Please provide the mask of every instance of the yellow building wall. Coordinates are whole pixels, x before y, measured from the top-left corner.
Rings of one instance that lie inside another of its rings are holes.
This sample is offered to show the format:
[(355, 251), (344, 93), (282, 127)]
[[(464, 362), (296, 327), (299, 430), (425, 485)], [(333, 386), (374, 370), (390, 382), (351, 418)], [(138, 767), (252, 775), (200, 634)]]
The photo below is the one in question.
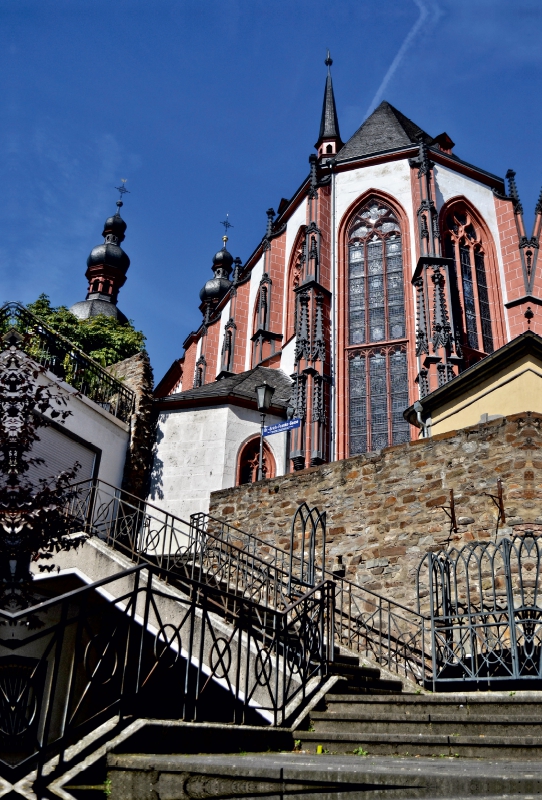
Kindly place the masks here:
[(531, 356), (525, 356), (524, 358), (504, 369), (479, 385), (471, 389), (448, 403), (444, 403), (432, 412), (431, 436), (463, 428), (480, 423), (482, 415), (495, 416), (505, 416), (529, 411), (542, 413), (542, 362)]

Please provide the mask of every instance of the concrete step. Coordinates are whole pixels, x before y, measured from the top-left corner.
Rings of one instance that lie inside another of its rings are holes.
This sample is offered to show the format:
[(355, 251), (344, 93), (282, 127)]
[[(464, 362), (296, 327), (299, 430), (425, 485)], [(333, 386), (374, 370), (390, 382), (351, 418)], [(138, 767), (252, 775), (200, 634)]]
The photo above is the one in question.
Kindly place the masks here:
[(501, 736), (531, 736), (542, 737), (542, 717), (517, 715), (497, 716), (490, 719), (483, 715), (392, 714), (356, 713), (321, 712), (313, 711), (311, 715), (311, 723), (316, 732), (372, 733), (431, 734), (478, 736), (487, 734)]
[(469, 694), (444, 693), (432, 694), (423, 694), (401, 693), (381, 695), (364, 695), (343, 691), (344, 683), (339, 681), (336, 692), (326, 694), (325, 700), (328, 710), (337, 713), (358, 713), (393, 714), (399, 716), (407, 714), (447, 715), (453, 713), (456, 717), (474, 714), (490, 719), (496, 716), (507, 716), (515, 714), (542, 718), (542, 693), (538, 692), (505, 693), (493, 692), (480, 692)]
[(335, 661), (328, 664), (329, 673), (333, 675), (340, 675), (353, 680), (369, 680), (376, 681), (380, 680), (380, 670), (377, 668), (372, 668), (359, 665), (359, 661), (356, 660), (356, 664), (346, 663), (341, 660), (340, 662)]
[(333, 693), (328, 696), (334, 698), (336, 692), (338, 696), (342, 697), (346, 696), (353, 697), (360, 695), (374, 694), (379, 695), (391, 695), (395, 697), (402, 691), (402, 682), (393, 680), (383, 679), (372, 679), (368, 677), (358, 677), (353, 675), (349, 676), (347, 675), (334, 686)]
[(474, 736), (460, 735), (401, 733), (354, 733), (314, 731), (297, 731), (301, 749), (309, 753), (316, 753), (320, 745), (324, 753), (343, 754), (364, 751), (370, 755), (385, 755), (454, 756), (466, 758), (491, 758), (512, 760), (535, 761), (542, 759), (542, 736), (506, 736), (483, 735)]

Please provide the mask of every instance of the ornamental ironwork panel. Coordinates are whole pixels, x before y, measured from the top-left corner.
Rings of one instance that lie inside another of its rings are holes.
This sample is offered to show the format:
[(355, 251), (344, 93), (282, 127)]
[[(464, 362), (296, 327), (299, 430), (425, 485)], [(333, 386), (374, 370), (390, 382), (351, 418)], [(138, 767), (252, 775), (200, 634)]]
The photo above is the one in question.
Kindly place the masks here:
[[(56, 768), (63, 770), (63, 755), (66, 749), (106, 722), (118, 731), (139, 716), (201, 721), (222, 713), (223, 721), (241, 723), (254, 720), (254, 708), (276, 726), (285, 723), (288, 705), (296, 698), (304, 697), (311, 679), (326, 674), (325, 642), (330, 639), (335, 587), (329, 581), (320, 584), (283, 610), (265, 608), (238, 596), (230, 596), (225, 603), (231, 612), (227, 625), (216, 611), (223, 603), (224, 591), (186, 579), (183, 591), (172, 594), (166, 585), (155, 580), (160, 571), (144, 563), (87, 586), (80, 587), (51, 599), (37, 598), (36, 605), (13, 613), (0, 609), (0, 775), (12, 784), (37, 768), (35, 791), (41, 798), (40, 785), (52, 781)], [(61, 756), (46, 777), (41, 769), (56, 753)]]
[(503, 537), (495, 542), (471, 542), (459, 548), (425, 555), (418, 571), (418, 596), (429, 593), (433, 684), (437, 688), (460, 682), (464, 686), (489, 687), (506, 683), (512, 685), (542, 680), (542, 538), (530, 529), (510, 537)]
[(97, 363), (20, 304), (11, 301), (0, 308), (0, 336), (13, 328), (23, 337), (21, 347), (29, 356), (56, 376), (96, 403), (109, 413), (125, 422), (129, 422), (134, 406), (134, 392), (125, 386)]

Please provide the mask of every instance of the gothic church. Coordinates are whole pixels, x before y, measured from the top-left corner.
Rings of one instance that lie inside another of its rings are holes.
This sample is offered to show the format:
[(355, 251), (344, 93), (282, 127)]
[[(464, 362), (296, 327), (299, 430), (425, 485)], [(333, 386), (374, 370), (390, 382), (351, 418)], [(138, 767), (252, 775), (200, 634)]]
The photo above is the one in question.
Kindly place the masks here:
[[(158, 433), (151, 495), (179, 516), (207, 510), (210, 492), (255, 480), (260, 420), (254, 389), (262, 380), (275, 387), (268, 423), (296, 417), (302, 421), (296, 429), (265, 438), (264, 475), (269, 477), (405, 442), (420, 433), (403, 415), (406, 409), (524, 331), (526, 308), (542, 304), (542, 279), (537, 261), (542, 211), (542, 194), (536, 208), (533, 233), (528, 236), (512, 170), (503, 179), (455, 155), (453, 139), (446, 133), (432, 136), (387, 102), (383, 102), (345, 144), (341, 138), (328, 54), (322, 118), (308, 175), (290, 199), (281, 199), (277, 213), (268, 209), (266, 234), (244, 264), (224, 247), (213, 257), (213, 276), (200, 291), (202, 324), (185, 338), (183, 353), (157, 385)], [(531, 329), (542, 334), (542, 324), (535, 314)]]

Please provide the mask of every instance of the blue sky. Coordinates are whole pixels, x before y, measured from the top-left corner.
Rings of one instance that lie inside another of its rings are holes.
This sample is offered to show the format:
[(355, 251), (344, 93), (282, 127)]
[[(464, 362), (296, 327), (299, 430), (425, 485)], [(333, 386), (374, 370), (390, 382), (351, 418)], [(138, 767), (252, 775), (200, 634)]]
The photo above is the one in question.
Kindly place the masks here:
[(379, 0), (225, 0), (15, 0), (0, 0), (0, 217), (0, 299), (29, 302), (45, 291), (54, 303), (70, 305), (86, 295), (85, 264), (90, 248), (99, 243), (102, 221), (114, 210), (120, 178), (127, 178), (129, 191), (123, 212), (128, 225), (125, 247), (132, 263), (118, 306), (145, 332), (157, 381), (182, 350), (183, 339), (200, 324), (198, 291), (211, 274), (211, 257), (221, 245), (221, 222), (229, 212), (231, 223), (229, 250), (245, 261), (264, 234), (267, 208), (292, 195), (305, 175), (318, 130), (325, 76), (324, 53), (328, 46), (334, 59), (333, 76), (342, 137), (347, 140), (378, 101), (387, 99), (432, 135), (447, 131), (456, 143), (456, 154), (503, 177), (508, 168), (515, 168), (529, 232), (536, 199), (542, 185), (542, 47), (542, 3), (538, 0)]

